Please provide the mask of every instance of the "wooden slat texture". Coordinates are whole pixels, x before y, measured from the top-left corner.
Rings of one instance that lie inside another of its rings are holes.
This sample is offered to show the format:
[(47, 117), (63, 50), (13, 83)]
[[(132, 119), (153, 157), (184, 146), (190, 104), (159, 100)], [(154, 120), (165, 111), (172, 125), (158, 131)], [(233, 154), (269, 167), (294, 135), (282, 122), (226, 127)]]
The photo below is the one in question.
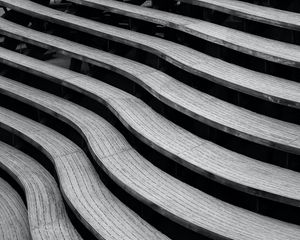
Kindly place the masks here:
[[(95, 114), (81, 107), (47, 93), (7, 79), (1, 79), (2, 91), (5, 84), (10, 95), (34, 106), (44, 110), (78, 128), (83, 134), (89, 145), (90, 150), (99, 163), (110, 176), (127, 191), (164, 215), (190, 228), (195, 231), (214, 238), (223, 239), (265, 239), (271, 237), (271, 239), (298, 239), (300, 236), (300, 226), (290, 224), (256, 214), (231, 205), (223, 202), (189, 186), (166, 174), (148, 162), (142, 157), (128, 144), (123, 136), (107, 122), (103, 119)], [(10, 125), (14, 125), (11, 121), (3, 120), (1, 115), (2, 109), (0, 110), (0, 121), (5, 124)]]
[(214, 10), (226, 13), (232, 15), (267, 24), (298, 31), (300, 30), (300, 14), (298, 13), (280, 10), (278, 9), (267, 7), (249, 3), (243, 1), (235, 0), (179, 0), (182, 2), (203, 7)]
[[(0, 127), (13, 132), (43, 151), (55, 165), (59, 179), (62, 193), (65, 199), (74, 212), (92, 233), (99, 239), (112, 239), (116, 240), (125, 239), (168, 239), (157, 231), (129, 209), (114, 196), (110, 192), (101, 181), (97, 173), (84, 153), (79, 147), (63, 136), (56, 132), (40, 124), (6, 109), (0, 107)], [(33, 133), (30, 129), (37, 129)]]
[(21, 198), (13, 188), (6, 182), (0, 178), (0, 240), (31, 240), (31, 237), (29, 229), (29, 225), (28, 221), (27, 210)]
[[(229, 151), (207, 141), (205, 141), (185, 131), (159, 115), (141, 101), (131, 95), (95, 79), (31, 58), (0, 48), (0, 59), (5, 57), (5, 63), (45, 78), (84, 94), (94, 99), (107, 106), (123, 123), (127, 128), (143, 141), (155, 149), (190, 169), (222, 183), (246, 192), (296, 206), (300, 206), (298, 192), (293, 190), (298, 184), (295, 179), (298, 175), (291, 172), (284, 172), (280, 173), (280, 168), (247, 158), (241, 155)], [(288, 179), (296, 182), (287, 184)], [(6, 88), (12, 91), (14, 87)], [(253, 178), (258, 180), (253, 182)], [(133, 104), (133, 107), (127, 106)]]
[[(281, 42), (257, 36), (236, 30), (200, 20), (162, 11), (151, 9), (111, 0), (67, 0), (71, 2), (101, 9), (115, 13), (155, 23), (179, 30), (200, 38), (247, 54), (278, 63), (299, 68), (300, 68), (300, 46)], [(23, 0), (0, 0), (0, 3), (8, 6), (19, 5), (20, 10), (23, 6), (19, 3)], [(9, 4), (6, 2), (12, 2)]]
[(69, 240), (80, 240), (82, 239), (71, 223), (68, 217), (57, 185), (54, 179), (43, 167), (30, 157), (19, 151), (1, 142), (0, 143), (0, 167), (9, 173), (18, 182), (25, 191), (28, 208), (28, 215), (31, 234), (33, 240), (51, 240), (62, 240), (60, 239)]
[(129, 45), (147, 51), (160, 57), (182, 69), (227, 87), (273, 102), (300, 109), (300, 84), (296, 82), (249, 70), (209, 56), (182, 45), (178, 44), (159, 38), (104, 24), (61, 12), (35, 4), (30, 9), (26, 8), (27, 12), (41, 19), (49, 21), (83, 31), (90, 34)]
[[(253, 35), (211, 23), (199, 20), (157, 10), (133, 5), (116, 1), (106, 0), (69, 0), (72, 2), (102, 9), (116, 13), (136, 18), (166, 26), (182, 31), (211, 42), (251, 55), (271, 61), (290, 66), (300, 68), (300, 47), (296, 45), (281, 42)], [(36, 7), (30, 1), (16, 0), (0, 0), (0, 4), (28, 14), (33, 14), (31, 7)]]
[(32, 30), (13, 23), (4, 19), (0, 19), (0, 31), (6, 35), (49, 49), (55, 49), (63, 54), (65, 54), (108, 69), (117, 72), (139, 84), (156, 97), (168, 105), (193, 118), (220, 130), (254, 142), (296, 154), (300, 154), (300, 126), (264, 116), (236, 106), (196, 90), (155, 69), (131, 60), (124, 58), (83, 45), (60, 38)]

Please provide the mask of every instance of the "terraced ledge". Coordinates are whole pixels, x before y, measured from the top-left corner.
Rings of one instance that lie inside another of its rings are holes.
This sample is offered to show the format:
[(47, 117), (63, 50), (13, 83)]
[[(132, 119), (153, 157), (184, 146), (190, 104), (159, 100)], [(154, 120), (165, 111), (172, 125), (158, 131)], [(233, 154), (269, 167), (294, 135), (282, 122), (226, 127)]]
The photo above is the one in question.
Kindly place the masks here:
[(272, 8), (235, 0), (179, 0), (185, 3), (203, 7), (243, 18), (267, 24), (298, 31), (300, 30), (300, 14), (298, 13), (280, 10), (278, 9)]
[[(208, 41), (257, 57), (278, 63), (299, 68), (300, 68), (300, 47), (296, 45), (281, 42), (253, 35), (211, 23), (179, 15), (157, 10), (111, 0), (68, 0), (71, 2), (101, 9), (115, 13), (151, 22), (162, 25), (182, 31)], [(38, 11), (33, 11), (37, 6), (29, 1), (19, 0), (0, 0), (0, 5), (31, 15), (38, 16)]]
[[(162, 11), (147, 8), (111, 0), (67, 0), (70, 2), (104, 10), (107, 11), (162, 25), (190, 34), (197, 37), (232, 49), (241, 52), (270, 61), (294, 67), (300, 68), (300, 47), (296, 45), (286, 43), (261, 37), (222, 26), (196, 19)], [(0, 3), (7, 6), (21, 9), (23, 4), (28, 2), (20, 0), (0, 0)]]
[(128, 30), (111, 26), (86, 19), (54, 10), (31, 2), (30, 5), (26, 5), (26, 12), (41, 19), (82, 31), (100, 37), (132, 46), (154, 54), (182, 69), (209, 80), (222, 85), (266, 100), (295, 108), (300, 108), (300, 84), (295, 82), (246, 69), (209, 56), (182, 45), (158, 38)]
[[(158, 212), (176, 222), (201, 234), (217, 239), (234, 239), (238, 240), (263, 239), (269, 238), (276, 239), (299, 239), (300, 235), (300, 226), (290, 224), (256, 214), (221, 201), (187, 185), (172, 177), (155, 167), (137, 153), (126, 141), (122, 135), (107, 122), (97, 115), (79, 106), (44, 92), (10, 80), (1, 79), (1, 89), (7, 91), (7, 94), (33, 106), (47, 112), (60, 119), (68, 123), (78, 130), (84, 137), (93, 156), (101, 167), (107, 172), (109, 176), (128, 192), (151, 207)], [(3, 120), (0, 114), (0, 121), (6, 125), (12, 125), (15, 129), (15, 124), (10, 122), (13, 120)], [(283, 170), (275, 168), (280, 171), (275, 173), (279, 175)]]
[(3, 240), (31, 240), (31, 237), (29, 229), (29, 225), (27, 215), (27, 210), (21, 198), (13, 188), (6, 182), (0, 178), (0, 238)]
[[(67, 87), (94, 99), (100, 103), (108, 107), (113, 114), (122, 122), (124, 126), (141, 140), (156, 150), (177, 162), (196, 172), (213, 180), (245, 192), (273, 200), (300, 207), (300, 197), (298, 188), (299, 184), (299, 178), (298, 174), (291, 171), (287, 171), (277, 167), (254, 160), (227, 150), (212, 143), (199, 138), (182, 129), (158, 114), (140, 100), (129, 94), (100, 81), (32, 58), (0, 48), (0, 59), (5, 57), (5, 63), (17, 68), (24, 70), (50, 80)], [(5, 94), (11, 94), (19, 98), (13, 86), (9, 87), (12, 83), (1, 77), (0, 86), (0, 91)]]
[(13, 23), (4, 19), (0, 19), (0, 32), (11, 37), (15, 38), (49, 49), (54, 49), (63, 54), (103, 67), (120, 74), (136, 82), (165, 104), (197, 120), (227, 133), (267, 146), (296, 154), (300, 154), (300, 126), (278, 120), (255, 113), (228, 103), (219, 99), (196, 90), (157, 70), (137, 62), (89, 47), (77, 43), (29, 29)]
[(20, 183), (26, 194), (28, 209), (28, 217), (26, 211), (26, 218), (29, 218), (29, 222), (32, 239), (43, 239), (62, 240), (60, 239), (69, 240), (80, 240), (82, 239), (71, 223), (67, 215), (64, 204), (57, 185), (54, 179), (43, 167), (30, 157), (19, 151), (1, 142), (0, 143), (0, 167), (6, 171)]
[(101, 181), (97, 173), (84, 153), (77, 145), (58, 133), (40, 124), (22, 116), (4, 108), (0, 108), (0, 127), (16, 134), (42, 151), (54, 163), (59, 179), (62, 193), (65, 199), (77, 216), (98, 239), (111, 239), (115, 240), (126, 239), (134, 240), (147, 239), (168, 239), (148, 224), (137, 215), (129, 209), (114, 196), (110, 192)]

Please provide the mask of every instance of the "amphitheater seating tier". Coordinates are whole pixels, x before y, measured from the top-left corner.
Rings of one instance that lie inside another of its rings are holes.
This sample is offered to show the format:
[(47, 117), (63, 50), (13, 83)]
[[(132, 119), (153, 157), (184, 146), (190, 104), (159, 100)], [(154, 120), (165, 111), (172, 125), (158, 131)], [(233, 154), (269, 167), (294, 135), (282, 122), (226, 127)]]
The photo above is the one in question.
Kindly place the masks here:
[[(298, 174), (294, 172), (286, 170), (248, 158), (242, 155), (229, 151), (210, 142), (200, 139), (185, 131), (163, 118), (137, 98), (125, 92), (93, 78), (62, 68), (1, 48), (0, 49), (0, 61), (13, 67), (18, 68), (54, 82), (83, 94), (99, 102), (99, 104), (105, 105), (131, 131), (141, 138), (145, 142), (150, 144), (158, 151), (163, 152), (167, 156), (171, 155), (174, 161), (179, 160), (180, 163), (198, 173), (207, 176), (220, 182), (246, 192), (296, 206), (299, 206), (298, 185), (299, 185)], [(167, 133), (171, 133), (174, 136), (181, 136), (181, 141), (174, 142), (174, 137), (169, 137)], [(12, 92), (14, 87), (5, 87), (5, 78), (2, 82), (3, 91), (9, 88)], [(172, 149), (172, 145), (168, 147), (167, 142), (172, 142), (176, 147)], [(151, 125), (146, 119), (151, 119)], [(133, 108), (128, 106), (133, 104)], [(254, 183), (253, 179), (258, 179)], [(192, 146), (188, 149), (189, 145), (187, 143)], [(199, 147), (192, 149), (194, 146)], [(281, 188), (279, 186), (286, 186)]]
[[(33, 159), (16, 149), (4, 143), (0, 142), (0, 168), (8, 173), (19, 182), (22, 188), (25, 192), (28, 211), (28, 216), (26, 213), (25, 220), (29, 220), (30, 234), (33, 239), (51, 239), (55, 240), (66, 239), (73, 239), (80, 240), (82, 239), (72, 225), (67, 215), (63, 201), (59, 190), (57, 184), (52, 176), (39, 164)], [(46, 160), (41, 158), (41, 162)]]
[(203, 93), (185, 85), (163, 73), (145, 65), (140, 64), (137, 62), (95, 49), (84, 45), (29, 29), (2, 19), (0, 21), (0, 32), (9, 36), (49, 49), (55, 50), (70, 57), (74, 57), (92, 64), (103, 67), (121, 74), (137, 82), (158, 98), (168, 105), (202, 122), (220, 130), (254, 142), (296, 154), (300, 154), (300, 127), (297, 125), (281, 121), (261, 115), (252, 112), (228, 103)]
[[(277, 63), (298, 68), (300, 67), (300, 47), (297, 45), (285, 43), (257, 36), (240, 31), (201, 20), (159, 10), (146, 8), (116, 1), (104, 0), (68, 0), (71, 2), (115, 13), (165, 26), (176, 30), (181, 31), (213, 43), (224, 46), (243, 53)], [(18, 2), (18, 0), (1, 0), (0, 3), (12, 7), (14, 2)], [(13, 2), (8, 4), (5, 2)]]
[(83, 151), (71, 141), (57, 132), (28, 118), (22, 116), (4, 108), (1, 108), (0, 115), (1, 128), (15, 134), (42, 151), (54, 164), (58, 175), (62, 193), (69, 206), (84, 225), (93, 233), (96, 238), (102, 239), (169, 239), (163, 235), (148, 224), (116, 198), (105, 186), (88, 158)]
[[(297, 118), (300, 106), (300, 85), (297, 81), (300, 65), (300, 47), (296, 41), (300, 14), (236, 0), (186, 0), (161, 3), (156, 1), (68, 0), (56, 5), (39, 4), (35, 1), (17, 0), (0, 0), (0, 5), (6, 12), (0, 20), (0, 135), (0, 168), (4, 180), (0, 179), (0, 234), (5, 240), (18, 239), (86, 239), (85, 232), (95, 239), (181, 239), (180, 231), (190, 238), (249, 240), (253, 239), (300, 239), (300, 222), (283, 211), (298, 212), (300, 205), (300, 179), (298, 161), (300, 153), (300, 127)], [(184, 15), (194, 6), (227, 14), (246, 23), (254, 21), (273, 31), (288, 31), (295, 39), (293, 44), (256, 35), (219, 22), (212, 23), (217, 14), (203, 20)], [(249, 66), (208, 51), (202, 52), (191, 43), (196, 40), (220, 51), (251, 60), (251, 64), (264, 64), (264, 74), (255, 66)], [(197, 182), (202, 179), (210, 186), (216, 186), (221, 194), (214, 194), (203, 185), (193, 183), (183, 174), (191, 174)], [(225, 195), (232, 194), (255, 202), (254, 208), (241, 203), (242, 199), (230, 199)], [(245, 101), (258, 102), (259, 111), (230, 98), (241, 98)], [(22, 152), (22, 144), (14, 144), (15, 137), (30, 147), (32, 156)], [(91, 46), (84, 45), (79, 33), (91, 37)], [(42, 61), (42, 50), (52, 57), (59, 56), (64, 58)], [(143, 25), (152, 27), (146, 34), (136, 31)], [(239, 150), (229, 145), (239, 141), (246, 145)], [(58, 29), (74, 34), (73, 40), (67, 40), (69, 34), (57, 33)], [(90, 19), (82, 17), (89, 12), (101, 15)], [(132, 53), (145, 54), (145, 60), (130, 56)], [(84, 64), (95, 72), (80, 73)], [(248, 153), (249, 149), (262, 153), (263, 157)], [(158, 219), (155, 225), (143, 212)], [(175, 166), (175, 170), (166, 171), (164, 164)], [(170, 73), (170, 69), (177, 69), (181, 76)], [(72, 69), (74, 62), (81, 65), (81, 69)], [(291, 72), (290, 76), (280, 74), (282, 70)], [(23, 106), (31, 110), (28, 114), (22, 111)], [(50, 124), (62, 124), (66, 130)], [(180, 11), (181, 2), (188, 9)], [(9, 19), (4, 19), (7, 13), (12, 14)], [(188, 121), (192, 127), (179, 122)], [(204, 88), (199, 87), (201, 81), (205, 82)], [(19, 16), (27, 16), (23, 23)], [(12, 138), (12, 143), (6, 138), (6, 134)], [(7, 182), (10, 178), (13, 182), (10, 187)], [(153, 33), (161, 29), (164, 34)], [(97, 46), (92, 41), (102, 41)], [(274, 214), (269, 212), (274, 204)], [(223, 93), (211, 93), (215, 89)], [(47, 120), (38, 118), (42, 114)], [(58, 61), (62, 66), (53, 65)], [(192, 41), (185, 44), (183, 40)]]
[[(25, 5), (22, 10), (33, 15), (43, 20), (48, 21), (62, 25), (66, 25), (74, 29), (103, 38), (129, 45), (154, 54), (163, 59), (186, 71), (222, 85), (266, 100), (297, 108), (300, 108), (300, 95), (299, 97), (300, 88), (299, 83), (280, 78), (254, 71), (234, 65), (179, 44), (169, 41), (148, 35), (112, 26), (65, 13), (38, 5), (34, 5), (35, 7)], [(286, 91), (280, 91), (283, 87)]]
[(13, 239), (18, 240), (30, 240), (31, 238), (28, 221), (27, 214), (27, 210), (24, 203), (21, 198), (15, 190), (7, 182), (0, 178), (0, 233), (1, 239), (5, 240), (9, 240)]
[(237, 0), (181, 0), (181, 2), (210, 9), (213, 10), (222, 12), (226, 13), (230, 15), (236, 16), (254, 21), (267, 24), (298, 31), (300, 30), (300, 14), (296, 13), (263, 6)]
[[(231, 239), (264, 239), (272, 233), (272, 239), (296, 239), (300, 237), (300, 229), (298, 226), (285, 223), (261, 216), (225, 203), (208, 195), (190, 187), (173, 178), (151, 165), (126, 143), (121, 135), (105, 121), (96, 115), (76, 105), (54, 96), (11, 80), (1, 78), (1, 90), (6, 92), (10, 96), (44, 110), (65, 121), (77, 126), (88, 141), (90, 150), (108, 174), (125, 189), (133, 195), (144, 201), (159, 212), (177, 222), (199, 233), (215, 238), (219, 237)], [(222, 208), (222, 212), (217, 210)]]

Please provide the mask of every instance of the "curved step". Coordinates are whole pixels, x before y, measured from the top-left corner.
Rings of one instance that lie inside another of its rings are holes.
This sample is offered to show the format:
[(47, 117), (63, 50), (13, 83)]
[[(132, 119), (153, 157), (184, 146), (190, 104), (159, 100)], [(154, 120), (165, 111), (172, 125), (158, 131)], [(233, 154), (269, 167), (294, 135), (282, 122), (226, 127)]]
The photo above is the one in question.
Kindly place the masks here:
[(111, 26), (61, 12), (32, 3), (30, 7), (26, 6), (26, 12), (30, 13), (42, 19), (64, 25), (101, 37), (116, 41), (150, 52), (183, 69), (187, 71), (222, 85), (263, 99), (269, 101), (274, 102), (296, 108), (300, 108), (300, 84), (295, 82), (246, 69), (209, 56), (182, 45), (178, 44), (159, 38)]
[(83, 45), (77, 43), (29, 29), (13, 23), (4, 19), (0, 19), (0, 32), (5, 34), (39, 46), (50, 49), (55, 49), (63, 54), (101, 66), (118, 73), (136, 82), (161, 101), (173, 108), (197, 120), (227, 133), (267, 146), (296, 154), (300, 154), (300, 126), (261, 115), (228, 103), (219, 99), (196, 90), (155, 69), (128, 59), (124, 58)]
[[(98, 80), (28, 57), (6, 50), (0, 48), (0, 59), (5, 56), (6, 61), (9, 61), (11, 66), (20, 68), (24, 70), (50, 80), (67, 87), (94, 99), (100, 103), (108, 107), (113, 114), (135, 135), (151, 147), (175, 161), (206, 177), (242, 191), (262, 197), (299, 207), (300, 205), (298, 174), (291, 171), (284, 170), (280, 168), (254, 160), (227, 150), (212, 143), (199, 138), (182, 129), (158, 114), (140, 100), (129, 94)], [(21, 97), (15, 94), (17, 88), (11, 81), (1, 77), (0, 80), (0, 87), (2, 93), (8, 94), (12, 94), (16, 97)], [(29, 100), (31, 95), (29, 94), (26, 99)], [(39, 103), (43, 102), (41, 98)]]
[(58, 11), (33, 3), (26, 5), (26, 12), (31, 14), (41, 19), (73, 28), (97, 36), (132, 46), (149, 52), (158, 56), (180, 68), (199, 76), (222, 85), (263, 99), (269, 101), (300, 109), (300, 84), (296, 82), (249, 70), (204, 54), (182, 45), (178, 44), (159, 38), (116, 27), (100, 23)]
[[(300, 68), (300, 46), (286, 43), (261, 37), (229, 28), (218, 25), (200, 20), (158, 10), (146, 8), (112, 0), (67, 0), (70, 2), (100, 9), (142, 20), (151, 22), (169, 27), (192, 35), (197, 37), (232, 49), (241, 52), (270, 61), (294, 67)], [(19, 4), (21, 0), (0, 0), (0, 4), (11, 7), (14, 5), (21, 9), (23, 4)], [(25, 6), (28, 2), (24, 2)]]
[(116, 240), (125, 239), (154, 239), (169, 239), (163, 235), (148, 224), (111, 194), (102, 182), (89, 160), (80, 148), (68, 139), (56, 132), (40, 124), (4, 108), (0, 108), (0, 127), (12, 132), (16, 134), (45, 153), (54, 164), (59, 178), (62, 193), (65, 199), (78, 217), (95, 236), (99, 239), (112, 239)]
[(43, 167), (30, 157), (4, 143), (0, 142), (0, 167), (6, 171), (20, 183), (25, 192), (28, 206), (28, 213), (29, 223), (31, 231), (32, 239), (44, 239), (59, 240), (63, 239), (68, 240), (80, 240), (82, 239), (73, 226), (68, 217), (57, 185), (54, 179)]
[[(142, 157), (129, 145), (121, 134), (102, 118), (91, 112), (77, 105), (44, 92), (10, 80), (5, 81), (11, 88), (10, 93), (15, 97), (36, 107), (40, 108), (72, 125), (82, 133), (89, 145), (90, 151), (99, 164), (107, 173), (115, 181), (131, 194), (165, 216), (197, 232), (213, 238), (224, 239), (265, 239), (270, 236), (273, 239), (298, 239), (300, 236), (300, 226), (290, 224), (256, 214), (223, 202), (183, 183), (163, 172), (148, 162)], [(10, 125), (12, 123), (2, 120), (0, 107), (0, 121), (5, 124)]]
[(262, 6), (241, 1), (237, 0), (179, 0), (182, 2), (222, 12), (232, 15), (259, 22), (283, 28), (299, 31), (300, 29), (300, 14), (298, 13), (286, 11), (281, 10), (269, 7)]
[[(148, 8), (111, 0), (67, 0), (71, 2), (101, 9), (115, 13), (151, 22), (162, 25), (182, 31), (202, 39), (251, 55), (270, 61), (293, 67), (300, 68), (300, 46), (295, 45), (265, 38), (246, 33), (211, 23), (175, 14)], [(27, 12), (31, 5), (31, 1), (17, 0), (0, 0), (0, 5), (23, 12)], [(31, 12), (28, 14), (35, 14)]]
[(0, 236), (2, 240), (31, 240), (31, 238), (27, 213), (27, 210), (21, 198), (15, 190), (6, 182), (0, 178)]

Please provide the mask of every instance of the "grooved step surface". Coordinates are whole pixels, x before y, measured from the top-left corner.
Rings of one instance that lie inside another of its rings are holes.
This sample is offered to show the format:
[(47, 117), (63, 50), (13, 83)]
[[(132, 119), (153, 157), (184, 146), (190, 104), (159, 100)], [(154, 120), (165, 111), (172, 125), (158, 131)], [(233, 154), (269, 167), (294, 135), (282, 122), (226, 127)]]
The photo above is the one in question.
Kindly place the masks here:
[(31, 240), (31, 236), (30, 233), (28, 220), (27, 215), (27, 210), (21, 198), (15, 190), (6, 182), (0, 178), (0, 240)]
[[(81, 149), (68, 139), (56, 132), (40, 124), (11, 111), (1, 107), (0, 110), (0, 127), (13, 132), (43, 151), (50, 159), (54, 163), (60, 183), (62, 192), (67, 202), (79, 218), (94, 235), (99, 239), (112, 239), (116, 240), (125, 239), (168, 239), (157, 231), (129, 209), (114, 196), (110, 192), (104, 185), (89, 160)], [(25, 130), (31, 128), (35, 128), (39, 130), (35, 132)]]
[(39, 18), (86, 32), (100, 37), (119, 42), (150, 52), (187, 71), (217, 83), (254, 96), (270, 101), (297, 108), (300, 108), (300, 84), (295, 82), (246, 69), (209, 56), (182, 45), (178, 44), (159, 38), (120, 28), (104, 24), (61, 12), (33, 3), (29, 6), (23, 6), (26, 12)]
[(285, 11), (269, 7), (262, 6), (241, 1), (235, 0), (180, 0), (186, 3), (203, 7), (233, 15), (251, 20), (268, 24), (284, 28), (295, 30), (300, 30), (300, 14), (295, 12)]
[[(106, 121), (92, 112), (72, 103), (47, 93), (10, 80), (1, 79), (1, 85), (7, 85), (8, 90), (15, 97), (36, 107), (47, 110), (57, 117), (78, 127), (85, 137), (89, 145), (90, 150), (107, 173), (125, 189), (136, 197), (143, 200), (153, 208), (174, 220), (195, 231), (213, 237), (220, 237), (220, 239), (266, 239), (267, 237), (273, 239), (299, 239), (300, 235), (300, 226), (290, 224), (256, 214), (221, 201), (189, 186), (170, 176), (160, 170), (148, 162), (137, 153), (126, 141), (123, 136)], [(0, 121), (10, 125), (15, 125), (2, 119), (0, 114)]]
[[(0, 59), (3, 58), (13, 66), (50, 80), (70, 88), (96, 100), (108, 107), (129, 130), (142, 140), (158, 151), (192, 170), (197, 172), (222, 183), (246, 192), (296, 206), (300, 206), (299, 174), (291, 171), (286, 170), (254, 160), (227, 150), (207, 141), (201, 139), (180, 128), (171, 122), (162, 117), (141, 101), (133, 96), (98, 80), (28, 57), (0, 48)], [(17, 87), (5, 78), (1, 78), (0, 85), (3, 93), (7, 92), (15, 96)], [(30, 97), (31, 93), (26, 96)]]
[[(125, 3), (108, 0), (68, 0), (72, 2), (98, 8), (119, 14), (128, 16), (166, 26), (179, 30), (203, 39), (241, 52), (271, 61), (290, 66), (300, 68), (300, 46), (286, 43), (257, 36), (211, 23), (175, 14)], [(18, 0), (0, 0), (1, 5), (26, 13), (33, 13), (29, 9), (34, 6), (30, 1)]]
[[(203, 39), (241, 52), (271, 61), (290, 66), (300, 68), (300, 46), (286, 43), (261, 37), (247, 33), (200, 20), (158, 10), (146, 8), (116, 1), (108, 0), (67, 0), (71, 2), (84, 5), (101, 9), (115, 13), (147, 21), (166, 26), (182, 31)], [(10, 6), (15, 5), (15, 6), (20, 5), (20, 0), (0, 0), (0, 3)], [(12, 2), (9, 4), (6, 2)], [(24, 2), (25, 5), (28, 2)]]
[(298, 154), (300, 153), (300, 126), (264, 116), (236, 106), (196, 90), (155, 69), (131, 60), (124, 58), (83, 45), (57, 37), (46, 34), (26, 28), (3, 19), (0, 19), (0, 31), (9, 36), (15, 37), (48, 49), (55, 49), (64, 54), (104, 67), (121, 74), (136, 82), (142, 86), (152, 94), (168, 105), (195, 119), (220, 130), (251, 141), (281, 150)]
[[(39, 164), (33, 159), (21, 152), (0, 141), (0, 167), (6, 171), (18, 182), (25, 191), (28, 208), (28, 216), (32, 239), (41, 240), (62, 240), (60, 239), (69, 240), (80, 240), (82, 239), (72, 225), (68, 217), (57, 185), (53, 177)], [(44, 159), (40, 159), (40, 161), (48, 161)]]

